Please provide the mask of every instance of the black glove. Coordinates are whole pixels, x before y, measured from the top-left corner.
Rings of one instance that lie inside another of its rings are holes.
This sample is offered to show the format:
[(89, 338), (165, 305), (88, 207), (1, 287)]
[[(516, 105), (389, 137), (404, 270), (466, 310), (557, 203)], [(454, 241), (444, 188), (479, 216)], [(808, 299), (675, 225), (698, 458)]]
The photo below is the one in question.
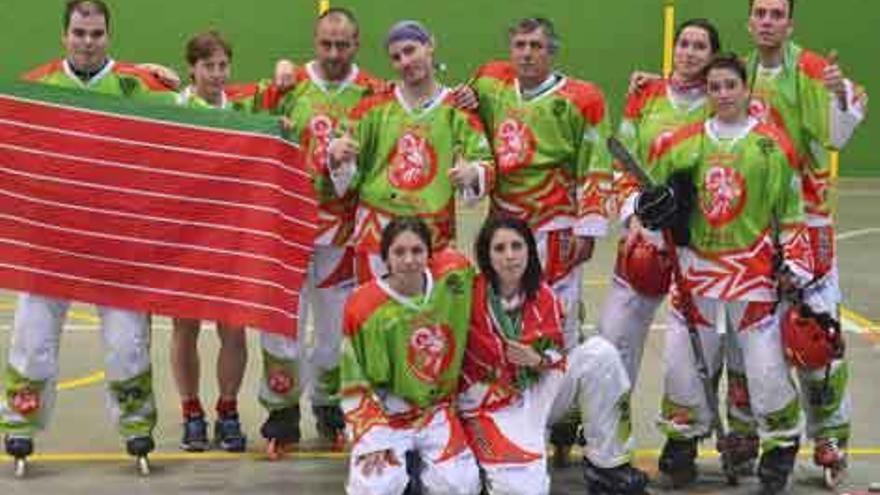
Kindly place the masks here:
[(689, 245), (690, 235), (690, 218), (694, 205), (696, 197), (696, 191), (691, 174), (684, 172), (680, 172), (671, 176), (666, 185), (672, 189), (676, 205), (676, 209), (672, 223), (668, 226), (672, 231), (673, 237), (677, 246), (685, 246)]
[(683, 172), (672, 175), (665, 185), (654, 186), (646, 189), (639, 195), (636, 201), (635, 214), (646, 228), (653, 230), (671, 229), (676, 245), (685, 246), (689, 245), (690, 231), (689, 226), (690, 216), (696, 196), (696, 191), (689, 173)]
[(669, 227), (674, 220), (677, 207), (674, 191), (667, 185), (650, 186), (643, 190), (636, 199), (635, 214), (641, 223), (647, 228), (651, 230), (661, 230)]

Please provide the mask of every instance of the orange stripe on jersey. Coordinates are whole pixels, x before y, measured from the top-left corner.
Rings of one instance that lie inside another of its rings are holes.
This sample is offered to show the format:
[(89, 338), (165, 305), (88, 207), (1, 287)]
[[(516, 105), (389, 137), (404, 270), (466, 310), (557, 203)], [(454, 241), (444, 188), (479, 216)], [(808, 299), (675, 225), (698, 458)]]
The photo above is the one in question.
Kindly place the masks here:
[(379, 307), (387, 302), (389, 298), (387, 294), (381, 289), (376, 281), (372, 281), (360, 286), (356, 288), (347, 301), (344, 310), (343, 330), (347, 336), (353, 336), (362, 326), (365, 322), (375, 311)]
[(224, 88), (227, 98), (232, 101), (239, 101), (254, 97), (258, 93), (259, 87), (257, 83), (244, 83), (242, 84), (234, 84), (228, 85)]
[(826, 59), (814, 52), (807, 50), (803, 50), (800, 55), (798, 62), (799, 67), (809, 78), (816, 80), (823, 80), (824, 69), (829, 65)]
[(455, 96), (451, 90), (444, 99), (443, 103), (452, 107), (466, 116), (468, 122), (472, 128), (474, 130), (479, 133), (484, 134), (485, 130), (482, 122), (476, 112), (469, 110), (458, 108), (455, 104)]
[(387, 92), (388, 90), (388, 83), (362, 70), (359, 70), (358, 74), (353, 83), (358, 86), (370, 89), (371, 92), (375, 94)]
[(568, 79), (559, 92), (560, 95), (566, 98), (574, 104), (585, 118), (593, 125), (597, 125), (603, 120), (605, 113), (605, 102), (604, 97), (600, 89), (593, 84), (587, 82), (574, 79)]
[(351, 117), (356, 120), (361, 118), (372, 109), (395, 100), (394, 92), (389, 90), (363, 99), (351, 112)]
[(625, 118), (632, 119), (639, 119), (644, 109), (651, 100), (666, 96), (668, 82), (664, 79), (651, 81), (641, 88), (628, 96), (624, 112)]
[(137, 78), (146, 85), (148, 89), (155, 91), (170, 91), (174, 89), (164, 83), (152, 73), (129, 63), (118, 62), (113, 65), (113, 73), (123, 75), (133, 76)]
[(677, 129), (669, 138), (662, 134), (660, 135), (652, 142), (648, 156), (648, 163), (652, 164), (661, 158), (676, 146), (681, 143), (694, 136), (701, 134), (704, 130), (705, 122), (701, 121), (686, 125)]
[(480, 67), (477, 72), (476, 77), (486, 77), (498, 80), (502, 82), (512, 84), (516, 78), (516, 72), (514, 67), (509, 61), (491, 61)]
[(769, 138), (776, 142), (785, 155), (790, 167), (795, 170), (800, 170), (800, 161), (796, 150), (788, 135), (782, 129), (775, 125), (766, 123), (761, 123), (754, 128), (756, 133)]
[(43, 79), (47, 76), (58, 71), (62, 70), (62, 65), (63, 61), (59, 59), (40, 66), (26, 73), (21, 76), (24, 80), (37, 82)]
[(454, 249), (446, 248), (433, 254), (430, 263), (430, 269), (433, 276), (438, 279), (453, 271), (466, 269), (471, 267), (471, 262), (463, 255)]

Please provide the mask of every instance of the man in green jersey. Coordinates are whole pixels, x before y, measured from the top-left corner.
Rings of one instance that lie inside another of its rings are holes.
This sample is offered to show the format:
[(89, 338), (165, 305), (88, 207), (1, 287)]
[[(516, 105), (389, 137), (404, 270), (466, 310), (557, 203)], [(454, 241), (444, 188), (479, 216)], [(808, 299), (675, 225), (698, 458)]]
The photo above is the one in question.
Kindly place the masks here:
[[(5, 435), (5, 451), (17, 459), (23, 459), (33, 451), (33, 435), (46, 426), (55, 397), (58, 363), (59, 336), (71, 301), (30, 293), (21, 293), (18, 298), (5, 377), (6, 385), (0, 410), (0, 429)], [(115, 61), (106, 54), (110, 41), (110, 10), (101, 0), (69, 0), (66, 5), (63, 22), (62, 42), (66, 51), (65, 58), (48, 63), (26, 74), (25, 79), (34, 82), (125, 97), (174, 102), (174, 94), (153, 76), (133, 65)], [(156, 422), (156, 410), (152, 388), (149, 323), (148, 315), (126, 309), (98, 306), (101, 334), (107, 349), (107, 404), (119, 432), (126, 441), (127, 452), (142, 458), (154, 448), (152, 432)]]
[(490, 148), (479, 119), (470, 112), (457, 108), (451, 91), (435, 80), (433, 39), (425, 27), (414, 21), (403, 21), (392, 27), (385, 43), (394, 68), (402, 80), (393, 89), (364, 100), (350, 115), (350, 124), (344, 135), (330, 143), (330, 162), (337, 191), (342, 196), (352, 189), (358, 193), (357, 213), (352, 241), (355, 250), (357, 277), (363, 282), (383, 274), (386, 269), (379, 255), (379, 240), (383, 227), (395, 216), (407, 215), (420, 217), (431, 228), (433, 248), (439, 250), (452, 244), (455, 238), (455, 192), (459, 191), (465, 199), (476, 199), (485, 194), (492, 182), (493, 171)]
[[(815, 277), (806, 290), (807, 300), (815, 310), (829, 312), (839, 318), (840, 294), (831, 203), (832, 174), (831, 153), (843, 148), (866, 114), (867, 97), (864, 91), (845, 77), (836, 60), (836, 54), (826, 58), (793, 43), (795, 0), (751, 0), (748, 25), (755, 49), (748, 59), (752, 97), (750, 112), (762, 121), (775, 123), (790, 136), (798, 156), (808, 232), (814, 257)], [(830, 364), (828, 380), (824, 369), (812, 370), (800, 369), (798, 375), (802, 392), (802, 402), (807, 415), (807, 434), (814, 442), (814, 462), (826, 469), (830, 485), (836, 482), (846, 465), (846, 447), (850, 434), (851, 400), (848, 388), (848, 367), (845, 359), (836, 359)]]
[(276, 452), (285, 444), (299, 439), (299, 403), (301, 388), (300, 370), (312, 381), (311, 400), (319, 434), (323, 439), (341, 446), (344, 425), (338, 399), (342, 306), (355, 285), (352, 249), (348, 246), (354, 226), (356, 195), (352, 192), (337, 197), (327, 169), (328, 147), (332, 138), (337, 135), (340, 125), (360, 102), (384, 89), (384, 83), (359, 67), (354, 61), (360, 45), (358, 21), (350, 10), (334, 7), (322, 14), (315, 23), (314, 40), (315, 59), (298, 68), (286, 61), (279, 62), (275, 86), (264, 90), (260, 104), (285, 118), (292, 138), (304, 148), (306, 158), (305, 165), (310, 174), (319, 205), (319, 226), (305, 285), (301, 293), (299, 313), (301, 322), (306, 322), (311, 314), (314, 328), (314, 346), (304, 363), (299, 357), (304, 352), (299, 336), (293, 339), (266, 333), (261, 334), (264, 363), (264, 378), (260, 388), (260, 402), (271, 412), (260, 432), (270, 441), (270, 452)]

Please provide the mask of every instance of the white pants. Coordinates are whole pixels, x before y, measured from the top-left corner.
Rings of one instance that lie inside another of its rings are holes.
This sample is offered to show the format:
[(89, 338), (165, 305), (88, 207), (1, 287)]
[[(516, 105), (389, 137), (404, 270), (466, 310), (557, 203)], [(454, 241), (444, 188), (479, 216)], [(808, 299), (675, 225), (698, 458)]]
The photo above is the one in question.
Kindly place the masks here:
[[(824, 438), (847, 439), (850, 434), (852, 411), (852, 401), (849, 385), (849, 367), (845, 358), (832, 360), (829, 377), (829, 389), (831, 393), (824, 401), (818, 398), (825, 387), (825, 369), (813, 370), (797, 369), (797, 377), (800, 388), (802, 405), (806, 414), (808, 438)], [(820, 311), (826, 311), (836, 318), (840, 318), (839, 310), (840, 296), (836, 265), (820, 284), (810, 288), (806, 296), (807, 301)]]
[[(264, 377), (260, 392), (260, 401), (271, 410), (297, 405), (304, 385), (310, 384), (312, 404), (320, 406), (337, 404), (338, 371), (342, 336), (342, 310), (346, 300), (354, 286), (354, 281), (340, 264), (349, 262), (344, 248), (316, 245), (307, 270), (307, 276), (300, 293), (299, 316), (299, 327), (297, 337), (293, 338), (262, 332), (260, 339), (264, 360)], [(310, 340), (306, 338), (307, 325), (310, 315), (313, 322), (312, 346), (309, 351), (304, 344)], [(307, 360), (301, 360), (303, 353), (308, 353)], [(294, 383), (288, 388), (287, 383)]]
[(439, 406), (425, 426), (394, 429), (389, 447), (398, 463), (392, 466), (386, 466), (381, 473), (364, 476), (358, 461), (361, 456), (370, 452), (364, 451), (359, 443), (353, 444), (349, 464), (349, 476), (345, 491), (350, 495), (399, 495), (403, 493), (409, 480), (405, 460), (407, 451), (415, 451), (420, 456), (422, 469), (420, 475), (425, 493), (433, 495), (477, 495), (480, 491), (480, 479), (478, 467), (472, 451), (468, 448), (460, 450), (452, 448), (465, 440), (461, 425), (448, 406)]
[[(711, 376), (717, 376), (726, 357), (730, 368), (742, 366), (748, 389), (745, 406), (750, 407), (764, 448), (779, 444), (799, 435), (802, 429), (802, 418), (797, 402), (797, 393), (789, 374), (789, 368), (783, 354), (780, 335), (778, 310), (750, 323), (743, 323), (750, 314), (750, 303), (742, 301), (727, 301), (697, 297), (695, 301), (702, 322), (698, 326), (700, 341)], [(712, 416), (697, 370), (686, 324), (679, 312), (671, 310), (665, 345), (665, 383), (663, 405), (659, 426), (669, 437), (690, 438), (702, 437), (710, 432)], [(727, 332), (721, 335), (715, 328), (720, 324), (726, 324)]]
[(637, 382), (646, 338), (656, 312), (663, 301), (664, 297), (649, 297), (639, 293), (613, 276), (612, 281), (601, 311), (598, 323), (598, 333), (610, 341), (619, 351), (634, 389)]
[[(316, 246), (310, 263), (307, 281), (299, 315), (302, 331), (305, 331), (305, 324), (311, 315), (313, 331), (305, 374), (311, 383), (311, 403), (318, 406), (338, 404), (338, 370), (341, 352), (343, 307), (355, 284), (353, 277), (353, 267), (348, 267), (348, 273), (340, 264), (352, 262), (351, 258), (346, 258), (346, 249), (334, 246)], [(336, 274), (345, 273), (344, 279)]]
[(476, 457), (487, 477), (487, 487), (491, 495), (546, 495), (550, 492), (551, 481), (547, 468), (545, 432), (547, 427), (568, 413), (575, 400), (579, 402), (587, 445), (585, 456), (597, 466), (608, 468), (616, 467), (629, 462), (633, 443), (630, 424), (628, 399), (630, 390), (628, 377), (616, 349), (602, 337), (592, 337), (569, 352), (565, 369), (551, 369), (545, 372), (541, 379), (520, 394), (509, 404), (496, 408), (481, 406), (494, 395), (488, 384), (476, 383), (459, 396), (460, 413)]
[(580, 408), (586, 443), (585, 456), (595, 465), (601, 468), (612, 468), (630, 462), (634, 441), (632, 434), (629, 401), (631, 386), (626, 370), (616, 348), (602, 336), (594, 336), (571, 350), (568, 355), (568, 369), (551, 408), (549, 425), (559, 421), (576, 401)]
[[(15, 314), (7, 367), (7, 398), (0, 406), (0, 421), (6, 431), (25, 434), (44, 429), (48, 423), (55, 401), (57, 380), (59, 371), (58, 357), (61, 333), (71, 301), (29, 293), (20, 293)], [(107, 403), (110, 414), (124, 436), (147, 435), (155, 424), (155, 405), (151, 387), (150, 335), (148, 315), (128, 310), (97, 305), (100, 321), (100, 330), (105, 350), (105, 365), (107, 388)], [(21, 407), (16, 407), (16, 399), (13, 388), (37, 394), (38, 408), (28, 414), (22, 414)]]
[(558, 230), (556, 231), (539, 231), (534, 234), (536, 240), (539, 256), (549, 283), (562, 303), (565, 317), (563, 332), (564, 346), (567, 351), (573, 348), (581, 341), (580, 327), (581, 323), (580, 306), (582, 290), (583, 265), (571, 266), (572, 249), (574, 240), (571, 230)]

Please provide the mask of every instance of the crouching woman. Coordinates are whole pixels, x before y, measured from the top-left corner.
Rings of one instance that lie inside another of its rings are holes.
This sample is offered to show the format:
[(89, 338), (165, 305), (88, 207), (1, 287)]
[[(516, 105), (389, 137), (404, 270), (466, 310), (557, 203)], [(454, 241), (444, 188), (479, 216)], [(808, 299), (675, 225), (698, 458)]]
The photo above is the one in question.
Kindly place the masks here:
[(489, 494), (547, 494), (550, 490), (545, 443), (546, 427), (564, 414), (579, 396), (584, 417), (584, 429), (589, 447), (585, 452), (585, 476), (590, 493), (641, 494), (647, 481), (645, 474), (629, 465), (631, 441), (628, 411), (629, 381), (618, 352), (609, 342), (599, 337), (591, 338), (571, 351), (567, 357), (563, 352), (563, 308), (550, 286), (544, 283), (535, 240), (527, 224), (516, 218), (497, 217), (487, 220), (476, 239), (476, 256), (481, 273), (474, 283), (471, 329), (465, 354), (459, 406), (463, 425), (471, 446), (484, 473)]
[(469, 324), (472, 285), (475, 271), (465, 257), (450, 249), (432, 254), (428, 226), (416, 217), (400, 217), (392, 220), (382, 232), (380, 251), (388, 270), (386, 275), (357, 288), (346, 303), (343, 320), (344, 335), (341, 366), (342, 380), (342, 405), (352, 446), (347, 494), (403, 494), (409, 482), (406, 466), (406, 453), (411, 452), (420, 457), (420, 483), (427, 494), (476, 495), (480, 490), (478, 468), (454, 408)]

